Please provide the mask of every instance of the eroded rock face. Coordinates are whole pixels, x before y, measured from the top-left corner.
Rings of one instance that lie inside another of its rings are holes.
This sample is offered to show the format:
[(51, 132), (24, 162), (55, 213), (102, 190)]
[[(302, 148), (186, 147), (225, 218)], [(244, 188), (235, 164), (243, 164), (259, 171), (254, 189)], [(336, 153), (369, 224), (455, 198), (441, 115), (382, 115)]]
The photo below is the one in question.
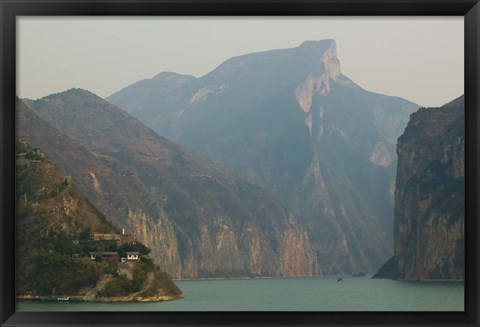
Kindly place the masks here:
[(323, 56), (322, 60), (325, 66), (325, 69), (328, 73), (330, 77), (331, 78), (335, 80), (341, 73), (340, 66), (340, 62), (337, 57), (336, 42), (332, 40), (329, 48), (326, 49)]
[(394, 159), (390, 154), (386, 146), (383, 142), (377, 142), (374, 147), (374, 149), (369, 159), (370, 161), (379, 166), (387, 167), (391, 164)]
[(398, 166), (396, 188), (394, 229), (396, 278), (413, 280), (426, 279), (464, 279), (464, 184), (465, 180), (464, 169), (464, 98), (463, 96), (440, 108), (423, 108), (411, 115), (410, 121), (403, 135), (399, 138), (397, 151), (398, 157)]
[[(329, 46), (325, 49), (323, 49), (323, 56), (319, 59), (323, 64), (323, 72), (317, 76), (308, 75), (303, 82), (295, 90), (294, 94), (299, 106), (306, 113), (310, 112), (312, 103), (315, 93), (321, 95), (325, 95), (329, 93), (331, 89), (330, 80), (336, 81), (337, 77), (341, 75), (340, 62), (337, 57), (336, 42), (331, 39)], [(300, 48), (308, 48), (312, 42), (305, 42)]]
[(310, 112), (311, 107), (314, 95), (316, 93), (320, 95), (324, 95), (329, 93), (331, 89), (330, 82), (330, 75), (327, 71), (321, 75), (317, 77), (307, 76), (303, 83), (296, 88), (294, 93), (299, 106), (306, 113)]
[(152, 251), (150, 255), (156, 263), (160, 264), (164, 270), (168, 272), (173, 276), (180, 277), (187, 271), (191, 273), (192, 271), (183, 268), (179, 251), (178, 250), (178, 240), (174, 231), (172, 224), (162, 211), (157, 220), (154, 219), (147, 213), (139, 209), (137, 211), (129, 210), (128, 215), (128, 228), (131, 233), (135, 235)]

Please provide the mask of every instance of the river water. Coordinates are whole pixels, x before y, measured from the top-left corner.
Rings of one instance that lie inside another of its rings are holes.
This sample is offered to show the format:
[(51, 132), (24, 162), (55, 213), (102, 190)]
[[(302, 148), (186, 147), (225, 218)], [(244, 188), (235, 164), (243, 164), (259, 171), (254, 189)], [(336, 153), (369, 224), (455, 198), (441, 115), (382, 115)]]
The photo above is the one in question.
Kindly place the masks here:
[(21, 301), (17, 302), (17, 311), (464, 311), (464, 282), (411, 282), (374, 279), (367, 277), (343, 277), (343, 282), (337, 282), (337, 277), (307, 277), (305, 278), (283, 278), (259, 279), (176, 281), (177, 286), (183, 291), (184, 299), (157, 303), (42, 303)]

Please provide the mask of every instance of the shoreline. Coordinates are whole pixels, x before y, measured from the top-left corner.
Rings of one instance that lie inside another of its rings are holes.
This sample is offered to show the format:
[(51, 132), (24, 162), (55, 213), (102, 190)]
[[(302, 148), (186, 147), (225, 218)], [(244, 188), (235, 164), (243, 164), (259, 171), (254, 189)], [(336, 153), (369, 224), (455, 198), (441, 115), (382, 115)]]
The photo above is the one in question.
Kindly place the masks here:
[(463, 279), (396, 279), (397, 281), (410, 282), (465, 282), (465, 280)]
[[(258, 276), (252, 277), (248, 276), (242, 277), (204, 277), (194, 278), (174, 279), (171, 280), (175, 281), (190, 281), (229, 280), (241, 280), (264, 279), (274, 279), (278, 278), (283, 279), (308, 278), (320, 277), (331, 278), (336, 278), (340, 275), (334, 274), (330, 274), (328, 275), (316, 275), (294, 276)], [(353, 276), (348, 274), (344, 275), (340, 274), (341, 278), (357, 278), (380, 279), (386, 279), (395, 281), (410, 282), (465, 282), (465, 279), (420, 279), (416, 280), (412, 279), (402, 279), (380, 278), (372, 278), (371, 274), (367, 273), (366, 276)]]
[(197, 281), (220, 280), (241, 280), (262, 279), (272, 279), (283, 278), (288, 279), (303, 278), (318, 277), (322, 277), (337, 276), (335, 275), (299, 275), (297, 276), (250, 276), (228, 277), (208, 277), (186, 278), (172, 278), (173, 281)]
[(19, 295), (16, 296), (16, 300), (34, 302), (69, 303), (125, 303), (129, 302), (131, 303), (162, 302), (175, 300), (183, 298), (183, 294), (179, 295), (161, 295), (145, 297), (139, 296), (130, 296), (108, 297), (102, 297), (96, 298), (92, 300), (85, 299), (85, 296), (59, 296), (55, 297), (47, 296)]
[(266, 276), (268, 277), (205, 277), (195, 278), (175, 279), (171, 279), (174, 281), (197, 281), (216, 280), (241, 280), (260, 279), (267, 279), (278, 278), (276, 277), (270, 277)]
[(152, 302), (162, 302), (175, 300), (180, 299), (184, 298), (183, 297), (182, 295), (177, 296), (169, 295), (160, 295), (158, 296), (145, 297), (137, 296), (112, 297), (104, 298), (101, 297), (91, 301), (86, 301), (84, 302), (89, 302), (112, 303), (116, 303), (135, 302), (139, 303)]

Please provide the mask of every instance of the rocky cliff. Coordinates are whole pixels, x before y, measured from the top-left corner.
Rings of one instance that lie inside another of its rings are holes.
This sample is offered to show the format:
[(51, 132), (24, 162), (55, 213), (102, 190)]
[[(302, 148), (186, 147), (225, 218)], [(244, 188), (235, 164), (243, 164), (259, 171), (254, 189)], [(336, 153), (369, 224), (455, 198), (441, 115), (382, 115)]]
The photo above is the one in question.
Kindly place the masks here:
[[(251, 181), (274, 192), (306, 227), (315, 247), (317, 258), (324, 272), (332, 273), (362, 271), (375, 271), (394, 252), (391, 238), (393, 218), (393, 190), (396, 164), (395, 143), (406, 126), (409, 116), (418, 106), (404, 99), (372, 93), (361, 88), (341, 72), (335, 40), (307, 41), (295, 48), (267, 51), (243, 55), (229, 59), (205, 76), (198, 78), (162, 97), (155, 97), (138, 92), (134, 96), (138, 109), (133, 114), (157, 132), (218, 162)], [(130, 103), (118, 101), (116, 105), (129, 107)]]
[(294, 216), (270, 193), (252, 184), (234, 176), (219, 165), (174, 144), (156, 134), (125, 112), (87, 91), (75, 89), (34, 101), (19, 102), (17, 107), (19, 134), (36, 146), (44, 148), (48, 155), (77, 182), (79, 189), (119, 228), (124, 228), (133, 233), (153, 251), (151, 255), (160, 267), (176, 278), (240, 276), (291, 276), (319, 274), (320, 270), (307, 233)]
[(399, 139), (397, 148), (398, 162), (395, 198), (394, 243), (394, 256), (377, 275), (377, 277), (387, 277), (411, 280), (432, 279), (464, 279), (464, 221), (465, 207), (464, 186), (465, 182), (464, 161), (465, 156), (464, 149), (465, 138), (464, 133), (464, 98), (463, 96), (439, 108), (422, 108), (412, 115), (405, 131)]

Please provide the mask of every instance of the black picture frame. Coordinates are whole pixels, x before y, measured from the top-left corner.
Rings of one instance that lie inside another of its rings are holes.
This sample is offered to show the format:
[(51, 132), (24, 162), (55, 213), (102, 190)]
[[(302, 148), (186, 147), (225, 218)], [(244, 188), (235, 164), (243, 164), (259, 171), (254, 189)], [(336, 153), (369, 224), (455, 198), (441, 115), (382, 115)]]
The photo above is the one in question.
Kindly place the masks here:
[[(230, 1), (210, 0), (69, 0), (0, 0), (1, 41), (0, 64), (1, 83), (0, 104), (1, 141), (0, 178), (2, 182), (0, 202), (1, 215), (0, 224), (0, 322), (1, 326), (36, 326), (40, 325), (93, 326), (181, 326), (210, 325), (263, 326), (328, 326), (373, 325), (418, 326), (422, 325), (441, 326), (479, 326), (479, 243), (477, 237), (480, 233), (478, 222), (479, 184), (479, 97), (479, 73), (480, 5), (477, 0), (308, 0), (257, 0)], [(15, 199), (14, 195), (15, 181), (15, 155), (14, 151), (15, 129), (15, 45), (16, 17), (24, 15), (32, 16), (53, 15), (79, 15), (83, 16), (120, 15), (255, 15), (299, 15), (360, 15), (465, 16), (465, 43), (466, 167), (466, 229), (465, 312), (447, 313), (407, 312), (353, 312), (349, 313), (317, 312), (254, 312), (250, 313), (236, 312), (187, 312), (183, 313), (125, 312), (91, 312), (85, 313), (55, 312), (41, 313), (15, 312), (15, 263)]]

